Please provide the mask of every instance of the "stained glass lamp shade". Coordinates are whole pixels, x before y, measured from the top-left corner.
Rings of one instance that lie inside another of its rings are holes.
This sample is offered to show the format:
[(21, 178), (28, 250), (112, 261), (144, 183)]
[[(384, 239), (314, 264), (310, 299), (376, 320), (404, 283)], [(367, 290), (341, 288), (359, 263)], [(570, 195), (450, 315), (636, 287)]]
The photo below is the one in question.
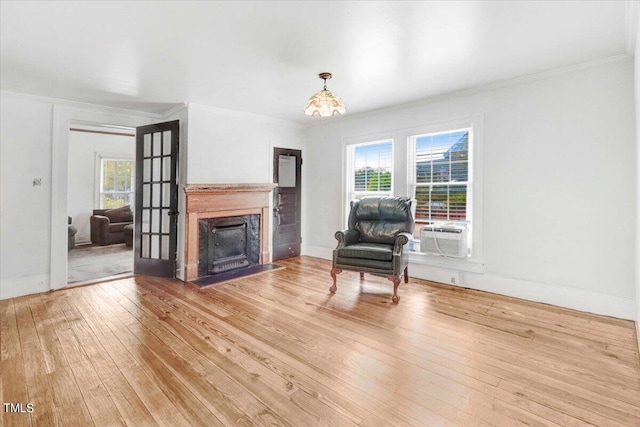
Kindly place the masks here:
[(326, 88), (326, 80), (331, 78), (331, 73), (320, 73), (319, 77), (325, 81), (324, 89), (313, 95), (308, 101), (304, 108), (305, 114), (311, 116), (318, 115), (322, 117), (330, 117), (336, 114), (344, 114), (346, 111), (344, 104), (340, 97)]

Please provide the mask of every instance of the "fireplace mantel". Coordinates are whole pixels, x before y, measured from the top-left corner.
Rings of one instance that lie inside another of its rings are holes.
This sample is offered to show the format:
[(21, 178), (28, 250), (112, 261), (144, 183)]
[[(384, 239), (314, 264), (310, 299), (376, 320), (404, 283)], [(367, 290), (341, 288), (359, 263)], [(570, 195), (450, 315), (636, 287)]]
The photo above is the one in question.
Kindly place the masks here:
[(244, 183), (240, 184), (184, 184), (184, 191), (187, 193), (191, 193), (212, 194), (234, 192), (270, 192), (278, 184), (270, 183)]
[(185, 280), (190, 281), (198, 278), (198, 223), (199, 219), (256, 214), (261, 214), (260, 226), (261, 264), (270, 261), (269, 245), (270, 236), (269, 229), (269, 194), (277, 184), (269, 183), (242, 183), (240, 184), (187, 184), (183, 186), (186, 196), (186, 229)]

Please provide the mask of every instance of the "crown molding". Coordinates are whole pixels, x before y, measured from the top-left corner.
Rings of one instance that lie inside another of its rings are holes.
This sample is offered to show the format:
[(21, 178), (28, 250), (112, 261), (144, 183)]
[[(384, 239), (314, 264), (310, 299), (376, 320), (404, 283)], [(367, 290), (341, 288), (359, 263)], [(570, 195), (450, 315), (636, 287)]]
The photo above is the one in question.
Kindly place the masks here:
[(56, 98), (47, 97), (23, 93), (6, 91), (0, 91), (0, 94), (4, 97), (8, 97), (16, 99), (21, 99), (52, 104), (57, 107), (62, 107), (70, 109), (87, 110), (92, 110), (121, 115), (131, 115), (153, 119), (160, 119), (163, 115), (161, 114), (145, 112), (101, 105), (97, 104), (85, 103)]
[(183, 110), (188, 110), (188, 105), (185, 101), (185, 103), (181, 103), (173, 107), (162, 113), (161, 114), (162, 117), (165, 117), (170, 116), (179, 112)]
[(456, 97), (471, 95), (494, 90), (506, 87), (516, 86), (528, 83), (547, 79), (558, 76), (575, 73), (581, 71), (598, 68), (603, 66), (631, 61), (633, 57), (625, 53), (604, 58), (532, 74), (482, 85), (449, 92), (409, 102), (347, 115), (333, 117), (331, 122), (323, 123), (311, 124), (307, 127), (312, 128), (320, 126), (333, 124), (369, 116), (375, 114), (398, 111), (422, 106)]

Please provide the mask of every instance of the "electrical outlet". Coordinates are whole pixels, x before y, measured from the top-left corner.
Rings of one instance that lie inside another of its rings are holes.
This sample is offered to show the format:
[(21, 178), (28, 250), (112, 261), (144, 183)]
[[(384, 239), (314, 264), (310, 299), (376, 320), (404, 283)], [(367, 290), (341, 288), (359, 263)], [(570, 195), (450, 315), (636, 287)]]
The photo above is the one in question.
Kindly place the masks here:
[(452, 273), (450, 277), (450, 283), (455, 285), (460, 283), (460, 277), (458, 272), (454, 272), (456, 273)]

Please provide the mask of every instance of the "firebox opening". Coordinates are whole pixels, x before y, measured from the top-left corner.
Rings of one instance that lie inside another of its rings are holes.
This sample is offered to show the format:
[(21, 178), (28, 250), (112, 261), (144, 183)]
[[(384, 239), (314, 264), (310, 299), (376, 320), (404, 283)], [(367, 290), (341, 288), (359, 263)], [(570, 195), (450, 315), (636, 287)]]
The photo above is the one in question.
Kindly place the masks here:
[(240, 225), (221, 227), (215, 227), (211, 230), (210, 237), (210, 264), (213, 268), (213, 274), (220, 272), (226, 271), (231, 269), (245, 267), (249, 265), (247, 258), (247, 241), (246, 237), (247, 225), (243, 223)]
[(199, 259), (198, 272), (199, 276), (213, 275), (258, 264), (260, 260), (260, 215), (255, 214), (234, 217), (212, 218), (199, 220)]

